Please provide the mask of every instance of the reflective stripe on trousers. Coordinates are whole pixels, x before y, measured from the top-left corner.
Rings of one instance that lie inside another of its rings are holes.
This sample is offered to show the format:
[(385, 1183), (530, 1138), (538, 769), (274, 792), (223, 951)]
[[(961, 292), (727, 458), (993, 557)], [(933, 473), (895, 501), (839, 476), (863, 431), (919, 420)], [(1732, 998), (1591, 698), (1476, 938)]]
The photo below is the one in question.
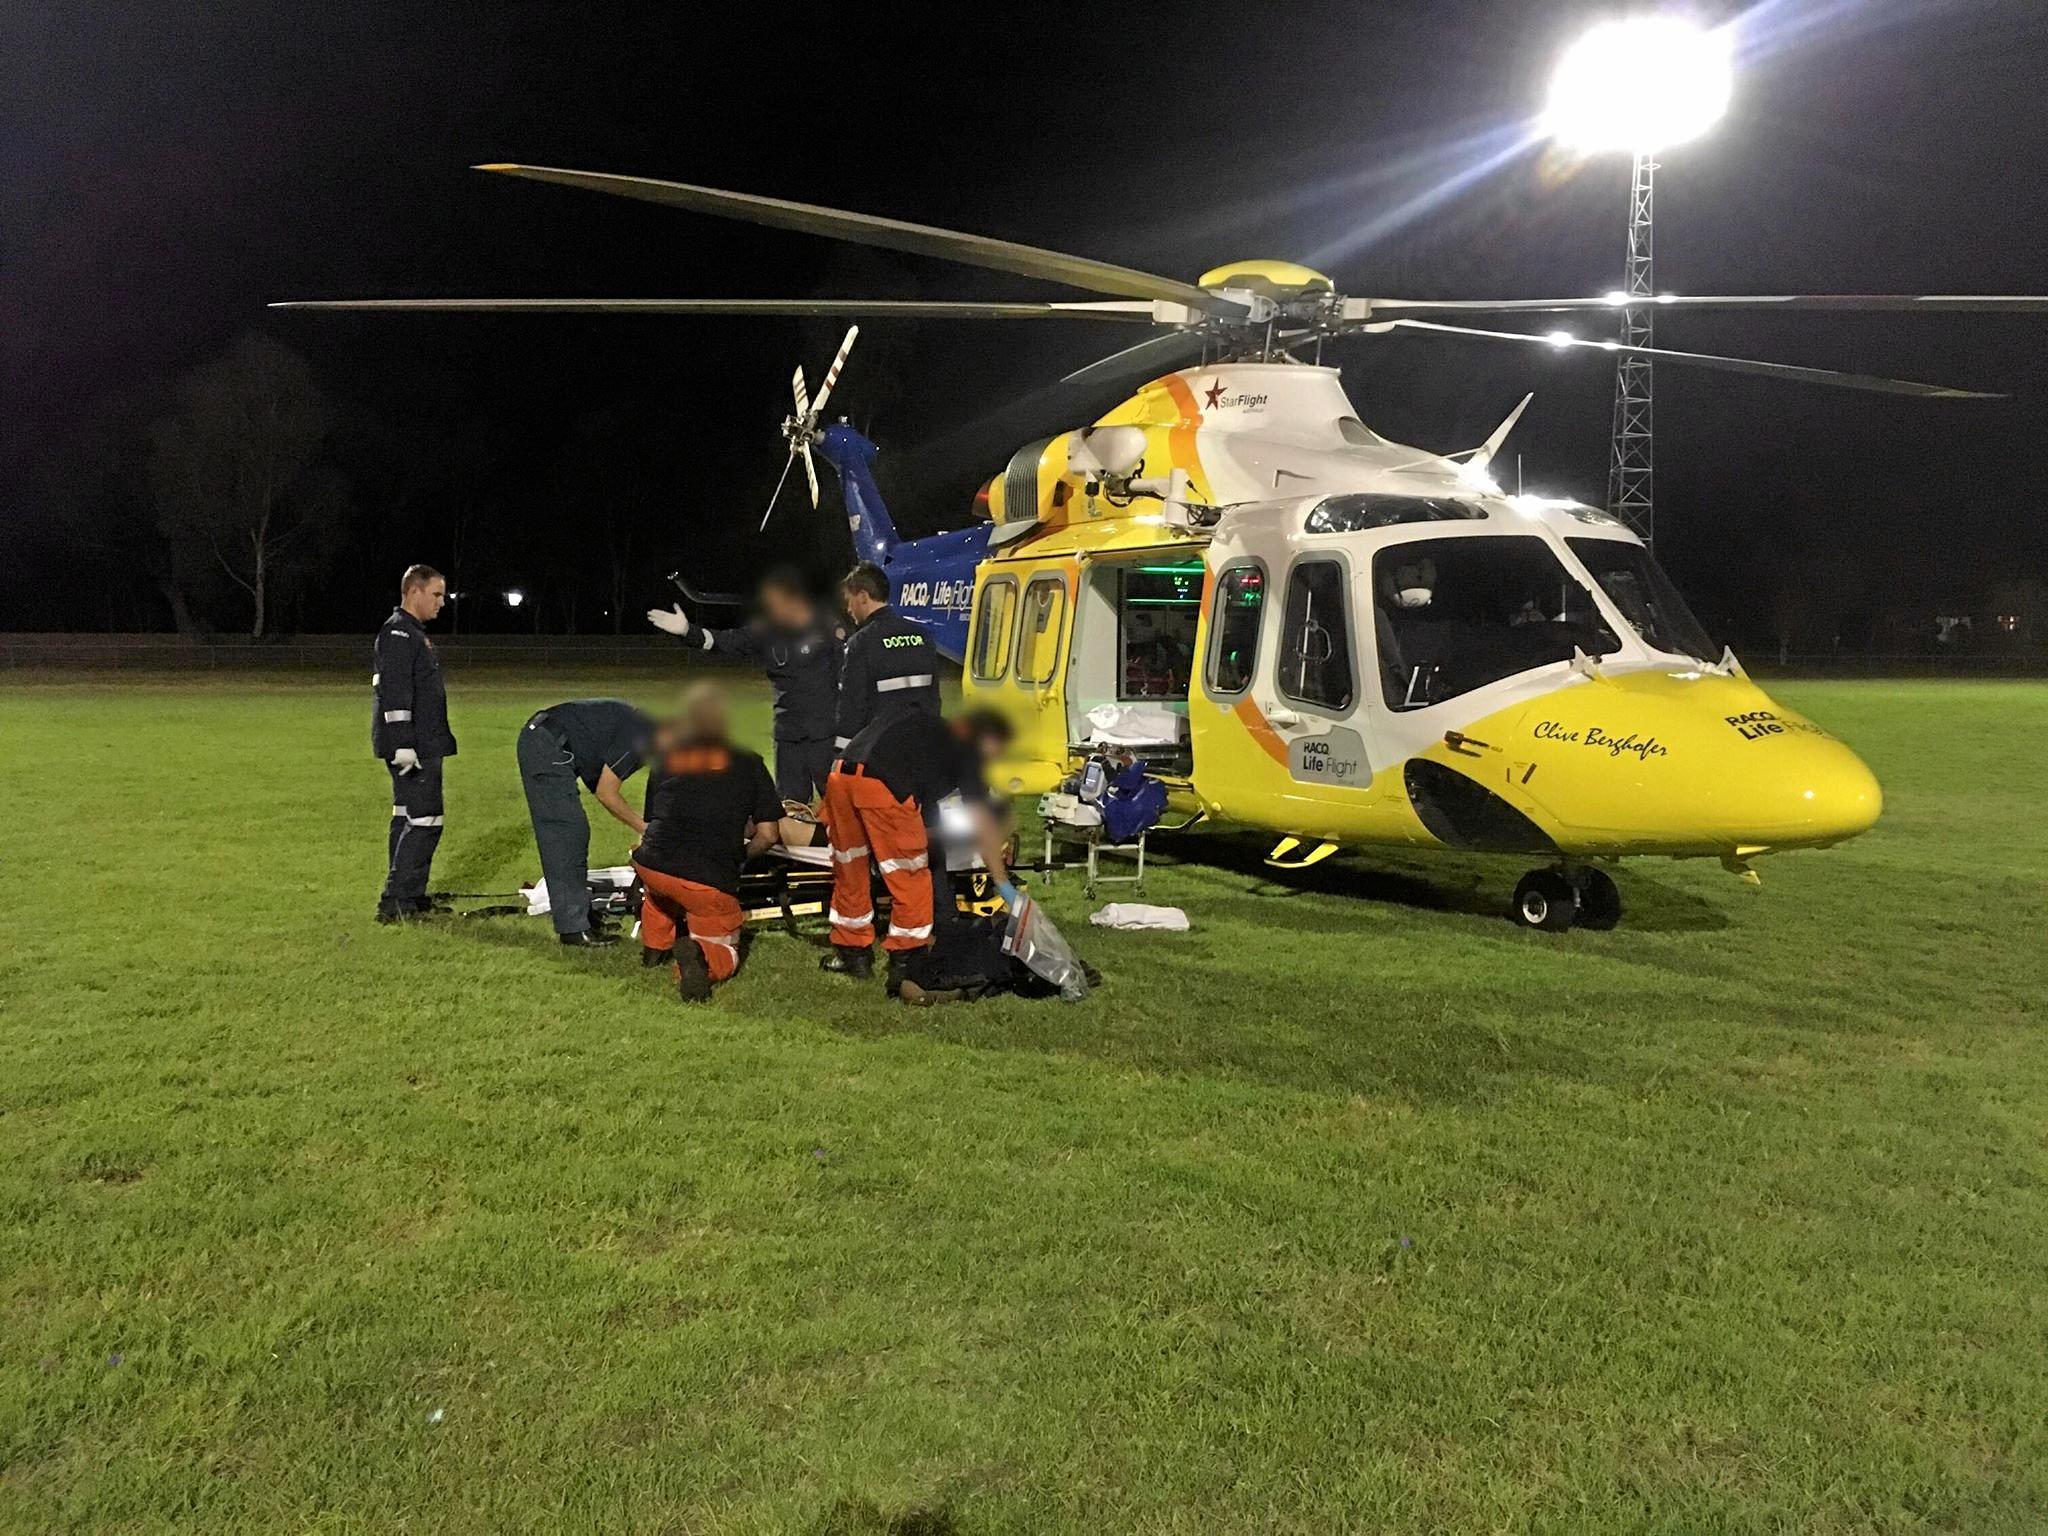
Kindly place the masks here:
[(834, 853), (834, 884), (831, 904), (832, 942), (839, 947), (866, 948), (873, 934), (872, 871), (879, 869), (891, 899), (891, 919), (883, 945), (889, 951), (924, 948), (932, 934), (933, 896), (926, 831), (915, 799), (898, 801), (879, 778), (836, 771), (828, 778), (825, 801), (826, 823)]

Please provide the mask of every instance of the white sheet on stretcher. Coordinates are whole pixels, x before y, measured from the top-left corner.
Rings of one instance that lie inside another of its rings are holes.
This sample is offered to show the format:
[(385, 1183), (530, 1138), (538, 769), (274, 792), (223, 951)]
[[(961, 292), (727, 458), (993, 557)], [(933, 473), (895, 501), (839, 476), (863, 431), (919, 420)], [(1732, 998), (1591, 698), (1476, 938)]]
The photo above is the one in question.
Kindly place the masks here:
[(1087, 739), (1090, 744), (1119, 746), (1178, 745), (1185, 734), (1185, 718), (1164, 705), (1141, 702), (1103, 704), (1089, 711), (1087, 717), (1090, 727)]
[(828, 868), (832, 865), (831, 851), (828, 844), (820, 843), (812, 846), (795, 848), (775, 844), (769, 851), (792, 862)]

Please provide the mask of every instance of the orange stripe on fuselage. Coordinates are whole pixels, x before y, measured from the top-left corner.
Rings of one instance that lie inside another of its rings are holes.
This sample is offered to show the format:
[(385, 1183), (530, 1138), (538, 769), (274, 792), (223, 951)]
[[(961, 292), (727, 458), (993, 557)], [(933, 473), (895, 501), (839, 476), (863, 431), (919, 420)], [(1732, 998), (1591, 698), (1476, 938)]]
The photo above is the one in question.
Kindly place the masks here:
[(1268, 722), (1251, 698), (1245, 697), (1234, 706), (1233, 712), (1255, 741), (1278, 763), (1285, 767), (1288, 762), (1288, 753), (1284, 743)]
[(1201, 412), (1188, 382), (1176, 374), (1166, 376), (1161, 381), (1176, 409), (1179, 418), (1169, 430), (1168, 446), (1172, 467), (1185, 468), (1190, 475), (1191, 487), (1198, 496), (1206, 499), (1209, 493), (1198, 455), (1196, 434), (1202, 423)]

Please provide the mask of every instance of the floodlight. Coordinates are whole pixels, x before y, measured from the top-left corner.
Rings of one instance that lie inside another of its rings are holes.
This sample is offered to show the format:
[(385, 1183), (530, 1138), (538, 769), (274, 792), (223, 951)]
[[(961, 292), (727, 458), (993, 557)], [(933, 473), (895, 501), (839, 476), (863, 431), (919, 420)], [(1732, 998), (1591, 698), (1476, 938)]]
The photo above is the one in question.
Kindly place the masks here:
[(1726, 30), (1710, 30), (1674, 16), (1642, 16), (1600, 23), (1587, 32), (1565, 55), (1553, 79), (1544, 124), (1549, 135), (1579, 152), (1623, 151), (1645, 155), (1694, 138), (1716, 123), (1727, 107), (1731, 86), (1730, 45)]
[(1570, 331), (1560, 330), (1554, 330), (1546, 334), (1544, 339), (1554, 346), (1562, 348), (1570, 346), (1577, 338)]
[(526, 594), (520, 589), (506, 589), (502, 594), (503, 600), (508, 607), (516, 608), (522, 605)]

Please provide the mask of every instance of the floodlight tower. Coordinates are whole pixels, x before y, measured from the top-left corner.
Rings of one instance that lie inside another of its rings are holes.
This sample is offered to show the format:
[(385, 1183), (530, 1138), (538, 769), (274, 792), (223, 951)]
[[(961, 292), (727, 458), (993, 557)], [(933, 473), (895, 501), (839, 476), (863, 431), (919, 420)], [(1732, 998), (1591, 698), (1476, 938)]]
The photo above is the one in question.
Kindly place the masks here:
[(1654, 344), (1654, 179), (1660, 150), (1700, 135), (1723, 115), (1730, 90), (1729, 45), (1726, 31), (1708, 31), (1676, 16), (1646, 15), (1596, 25), (1566, 53), (1553, 80), (1546, 121), (1552, 137), (1580, 154), (1621, 151), (1632, 156), (1626, 263), (1623, 286), (1606, 297), (1622, 311), (1610, 444), (1608, 506), (1649, 544), (1654, 536), (1653, 367), (1639, 350)]

